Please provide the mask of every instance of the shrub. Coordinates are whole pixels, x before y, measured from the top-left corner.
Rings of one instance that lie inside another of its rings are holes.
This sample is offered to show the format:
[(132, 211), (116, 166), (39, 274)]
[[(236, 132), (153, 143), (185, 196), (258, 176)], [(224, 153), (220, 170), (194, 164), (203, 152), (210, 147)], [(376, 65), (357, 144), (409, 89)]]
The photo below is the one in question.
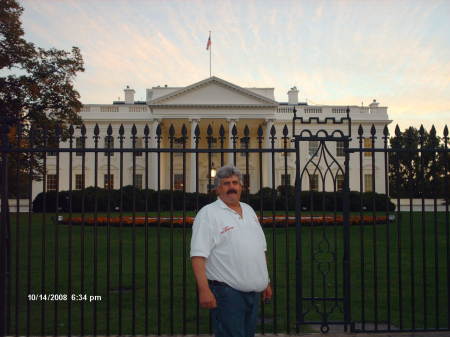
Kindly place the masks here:
[[(82, 191), (67, 191), (39, 193), (33, 201), (33, 212), (42, 212), (44, 208), (44, 195), (46, 203), (46, 212), (55, 212), (57, 208), (61, 212), (69, 212), (71, 202), (72, 212), (81, 212), (83, 205), (83, 195), (84, 197), (84, 212), (94, 212), (96, 203), (98, 212), (108, 212), (108, 205), (111, 212), (115, 212), (121, 205), (121, 194), (122, 196), (122, 209), (126, 212), (132, 212), (134, 203), (136, 211), (141, 212), (145, 211), (147, 202), (147, 211), (157, 211), (159, 202), (161, 211), (170, 211), (171, 207), (175, 211), (181, 211), (183, 207), (183, 191), (161, 190), (159, 194), (156, 190), (142, 190), (129, 186), (125, 186), (121, 189), (109, 191), (101, 188), (89, 187)], [(294, 210), (296, 201), (295, 188), (291, 186), (279, 186), (274, 192), (269, 188), (263, 188), (258, 193), (248, 195), (248, 203), (256, 210), (261, 209), (261, 203), (264, 210), (285, 210), (287, 205), (289, 210)], [(342, 211), (344, 197), (343, 192), (318, 192), (302, 191), (300, 195), (300, 210), (305, 211)], [(350, 191), (350, 211), (359, 211), (362, 203), (364, 211), (372, 211), (374, 204), (377, 211), (386, 211), (386, 202), (390, 211), (395, 210), (395, 206), (386, 195), (371, 192), (362, 193)], [(184, 198), (186, 211), (196, 210), (198, 200), (198, 209), (216, 199), (214, 193), (185, 193)], [(275, 195), (275, 208), (273, 204), (273, 195)], [(247, 201), (245, 194), (241, 200)]]

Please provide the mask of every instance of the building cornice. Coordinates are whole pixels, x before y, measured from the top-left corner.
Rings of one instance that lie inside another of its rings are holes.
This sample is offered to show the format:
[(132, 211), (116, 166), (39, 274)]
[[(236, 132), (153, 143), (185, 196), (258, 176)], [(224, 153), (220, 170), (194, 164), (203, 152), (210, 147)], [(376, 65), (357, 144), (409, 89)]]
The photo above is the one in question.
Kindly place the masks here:
[(149, 104), (149, 108), (167, 109), (165, 108), (176, 109), (188, 108), (209, 109), (213, 108), (226, 109), (232, 109), (253, 108), (276, 109), (277, 106), (265, 104)]

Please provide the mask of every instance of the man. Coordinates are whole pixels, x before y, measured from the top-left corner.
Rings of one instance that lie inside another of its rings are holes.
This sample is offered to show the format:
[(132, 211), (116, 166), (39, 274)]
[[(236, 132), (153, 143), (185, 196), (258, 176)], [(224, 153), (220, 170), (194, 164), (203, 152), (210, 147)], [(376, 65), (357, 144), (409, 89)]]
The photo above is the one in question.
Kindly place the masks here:
[(201, 307), (211, 309), (215, 337), (252, 337), (255, 333), (261, 291), (263, 300), (270, 300), (272, 293), (269, 281), (265, 254), (266, 248), (265, 236), (254, 210), (247, 204), (240, 202), (240, 198), (242, 190), (242, 176), (239, 170), (232, 166), (224, 166), (217, 171), (214, 183), (218, 197), (216, 201), (203, 207), (198, 213), (194, 221), (190, 255), (199, 293), (199, 300)]

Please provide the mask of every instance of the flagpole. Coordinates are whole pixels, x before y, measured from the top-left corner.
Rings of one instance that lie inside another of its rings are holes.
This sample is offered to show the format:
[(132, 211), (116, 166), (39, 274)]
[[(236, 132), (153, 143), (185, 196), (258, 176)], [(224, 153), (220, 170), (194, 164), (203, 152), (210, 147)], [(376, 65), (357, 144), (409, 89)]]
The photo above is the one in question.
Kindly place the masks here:
[[(212, 76), (211, 73), (212, 75), (211, 66), (211, 56), (212, 48), (212, 44), (211, 42), (209, 49), (210, 53), (209, 57), (210, 55), (210, 77)], [(209, 31), (209, 39), (211, 39), (211, 31)]]

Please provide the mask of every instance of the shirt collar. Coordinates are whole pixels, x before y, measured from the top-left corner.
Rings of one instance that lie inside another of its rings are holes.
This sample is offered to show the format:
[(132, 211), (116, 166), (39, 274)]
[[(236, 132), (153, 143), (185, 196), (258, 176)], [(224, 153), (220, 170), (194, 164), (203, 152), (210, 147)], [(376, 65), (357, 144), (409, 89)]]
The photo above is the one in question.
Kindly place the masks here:
[(219, 196), (217, 198), (217, 202), (220, 207), (226, 209), (228, 209), (234, 211), (227, 205), (226, 204)]

